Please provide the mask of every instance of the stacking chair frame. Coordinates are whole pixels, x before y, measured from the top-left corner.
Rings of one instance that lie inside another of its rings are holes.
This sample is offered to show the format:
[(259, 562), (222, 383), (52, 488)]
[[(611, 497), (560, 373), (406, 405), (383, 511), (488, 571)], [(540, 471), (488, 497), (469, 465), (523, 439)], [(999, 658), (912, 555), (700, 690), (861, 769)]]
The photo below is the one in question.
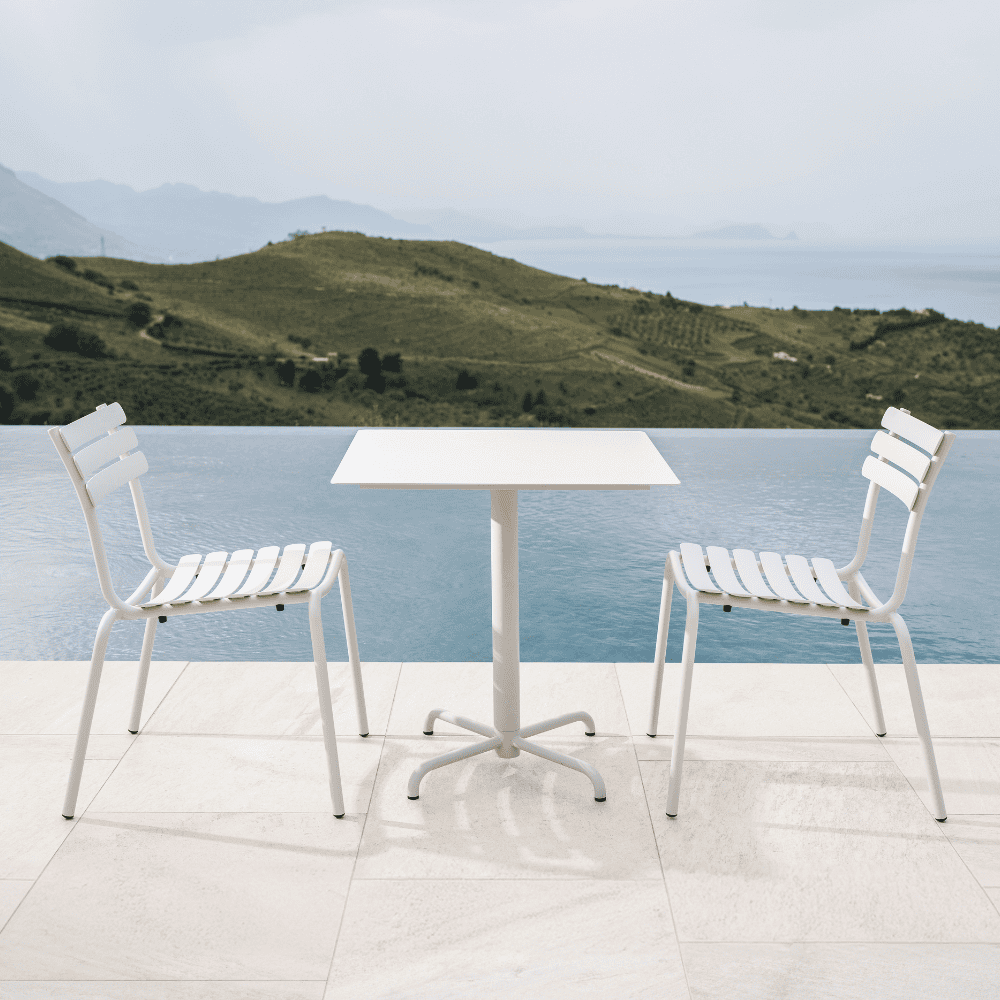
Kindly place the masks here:
[[(699, 617), (700, 604), (722, 605), (724, 611), (742, 608), (840, 620), (843, 625), (855, 623), (877, 735), (884, 737), (886, 729), (867, 629), (869, 623), (891, 623), (899, 643), (909, 695), (931, 793), (935, 818), (943, 823), (947, 816), (909, 631), (898, 610), (905, 597), (921, 522), (929, 495), (955, 437), (913, 417), (907, 410), (889, 407), (881, 422), (887, 433), (877, 432), (871, 446), (875, 455), (866, 457), (861, 473), (870, 480), (856, 553), (850, 562), (837, 569), (829, 559), (813, 559), (810, 564), (803, 557), (764, 552), (757, 556), (749, 550), (709, 547), (706, 554), (698, 544), (684, 544), (669, 553), (665, 563), (654, 665), (654, 679), (648, 736), (656, 737), (673, 588), (675, 584), (686, 601), (686, 619), (681, 665), (681, 683), (673, 739), (666, 813), (672, 818), (677, 816)], [(880, 490), (887, 489), (909, 509), (894, 590), (886, 601), (879, 599), (860, 571), (867, 555)]]
[[(335, 732), (320, 603), (338, 581), (360, 734), (369, 734), (346, 556), (328, 542), (312, 543), (307, 554), (304, 545), (287, 545), (279, 560), (277, 547), (238, 551), (186, 556), (173, 565), (161, 557), (156, 548), (139, 478), (149, 467), (130, 426), (120, 405), (113, 402), (63, 427), (50, 428), (49, 434), (76, 490), (88, 529), (101, 590), (109, 606), (98, 626), (63, 811), (66, 820), (74, 816), (103, 666), (112, 627), (118, 621), (144, 620), (146, 624), (128, 729), (133, 734), (138, 732), (157, 625), (172, 617), (234, 610), (307, 604), (333, 812), (339, 819), (345, 812)], [(110, 493), (127, 483), (130, 488), (145, 553), (152, 567), (128, 599), (121, 599), (114, 587), (96, 508)]]

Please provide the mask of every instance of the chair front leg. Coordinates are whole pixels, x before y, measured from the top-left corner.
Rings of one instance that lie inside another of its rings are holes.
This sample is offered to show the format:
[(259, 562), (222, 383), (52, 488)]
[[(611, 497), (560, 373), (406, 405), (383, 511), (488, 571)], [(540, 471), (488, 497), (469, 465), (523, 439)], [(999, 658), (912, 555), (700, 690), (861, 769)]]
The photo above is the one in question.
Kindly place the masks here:
[(933, 801), (935, 818), (940, 822), (946, 822), (947, 815), (934, 752), (912, 645), (907, 626), (898, 613), (893, 613), (890, 618), (900, 646), (910, 699), (916, 727), (920, 742), (931, 795)]
[(347, 561), (345, 557), (342, 561), (338, 576), (343, 616), (349, 657), (353, 678), (359, 734), (363, 737), (369, 736), (369, 731), (363, 687), (360, 658), (355, 626)]
[(112, 626), (116, 620), (116, 611), (110, 608), (102, 618), (95, 639), (88, 682), (84, 697), (80, 721), (62, 814), (67, 819), (74, 819), (80, 785), (105, 656)]
[(338, 818), (343, 818), (345, 810), (329, 682), (328, 670), (321, 616), (321, 596), (315, 592), (311, 592), (308, 605), (310, 631), (312, 643), (319, 704), (323, 735), (328, 767), (329, 785), (334, 814)]
[(672, 593), (674, 581), (669, 555), (664, 566), (664, 578), (661, 591), (661, 598), (656, 645), (654, 656), (654, 675), (649, 724), (647, 728), (647, 735), (654, 738), (657, 734), (659, 713), (671, 608)]
[(141, 715), (157, 625), (157, 617), (150, 617), (146, 621), (138, 674), (137, 676), (128, 729), (129, 733), (136, 734), (140, 727)]
[(675, 818), (677, 814), (680, 788), (682, 776), (687, 724), (699, 619), (699, 605), (696, 595), (687, 597), (687, 608), (686, 623), (682, 657), (682, 677), (672, 749), (666, 812), (669, 817)]
[[(884, 718), (875, 669), (867, 629), (866, 623), (859, 620), (855, 624), (863, 665), (865, 670), (870, 702), (872, 707), (876, 735), (883, 738), (886, 734), (887, 730)], [(848, 590), (851, 597), (856, 601), (860, 601), (860, 589), (855, 579), (851, 579), (848, 583)]]

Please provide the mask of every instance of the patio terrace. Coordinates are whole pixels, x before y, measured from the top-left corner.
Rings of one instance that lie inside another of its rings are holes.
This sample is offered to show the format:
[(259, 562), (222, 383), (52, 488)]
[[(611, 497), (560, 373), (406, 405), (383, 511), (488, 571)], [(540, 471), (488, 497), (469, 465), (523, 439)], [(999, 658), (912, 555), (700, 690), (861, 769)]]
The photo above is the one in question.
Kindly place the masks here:
[[(430, 773), (416, 802), (406, 798), (406, 779), (416, 763), (475, 738), (442, 722), (434, 738), (420, 735), (426, 710), (442, 705), (484, 721), (492, 718), (489, 663), (364, 663), (371, 737), (357, 737), (347, 664), (330, 664), (348, 815), (338, 822), (331, 814), (311, 663), (153, 662), (141, 734), (125, 732), (136, 663), (106, 663), (76, 820), (64, 821), (60, 810), (88, 664), (78, 662), (0, 662), (0, 995), (11, 1000), (311, 1000), (405, 998), (766, 998), (997, 998), (1000, 977), (1000, 665), (921, 665), (920, 671), (950, 819), (942, 825), (932, 819), (901, 666), (878, 666), (889, 735), (880, 741), (871, 729), (860, 664), (698, 664), (695, 674), (684, 785), (677, 820), (664, 816), (671, 738), (644, 735), (651, 667), (632, 663), (524, 663), (521, 671), (524, 723), (581, 707), (594, 713), (598, 734), (587, 740), (579, 724), (537, 738), (595, 763), (608, 783), (608, 801), (597, 805), (586, 777), (527, 754), (509, 762), (489, 753)], [(660, 733), (671, 733), (678, 666), (667, 664)]]

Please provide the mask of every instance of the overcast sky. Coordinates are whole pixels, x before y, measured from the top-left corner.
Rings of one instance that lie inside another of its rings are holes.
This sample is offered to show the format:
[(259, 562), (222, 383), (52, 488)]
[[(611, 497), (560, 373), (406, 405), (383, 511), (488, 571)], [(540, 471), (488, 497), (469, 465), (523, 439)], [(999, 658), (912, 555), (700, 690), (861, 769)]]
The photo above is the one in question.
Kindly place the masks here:
[(167, 3), (111, 0), (0, 0), (0, 85), (4, 107), (0, 164), (61, 181), (101, 178), (145, 189), (173, 181), (273, 201), (320, 193), (388, 209), (449, 207), (525, 220), (575, 220), (594, 226), (627, 219), (829, 223), (843, 233), (924, 227), (929, 239), (976, 239), (1000, 232), (997, 165), (1000, 160), (1000, 21), (995, 0), (664, 1), (416, 0), (391, 3), (374, 0), (171, 0)]

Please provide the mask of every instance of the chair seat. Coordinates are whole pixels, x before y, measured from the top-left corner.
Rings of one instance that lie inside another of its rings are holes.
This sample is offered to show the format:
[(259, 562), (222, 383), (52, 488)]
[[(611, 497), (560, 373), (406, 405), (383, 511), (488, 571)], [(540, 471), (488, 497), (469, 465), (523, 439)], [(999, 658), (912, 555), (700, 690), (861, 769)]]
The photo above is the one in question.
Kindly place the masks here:
[(717, 546), (708, 546), (706, 551), (698, 544), (684, 543), (680, 545), (681, 565), (691, 586), (699, 592), (741, 598), (755, 598), (864, 611), (866, 607), (854, 600), (844, 587), (831, 560), (822, 558), (807, 559), (798, 555), (783, 555), (773, 552), (762, 552), (758, 555), (747, 549), (728, 550)]
[(230, 555), (224, 551), (214, 552), (204, 556), (197, 554), (186, 555), (179, 561), (175, 572), (158, 595), (139, 606), (146, 609), (165, 606), (237, 598), (306, 592), (320, 585), (325, 576), (333, 554), (332, 542), (328, 541), (312, 543), (307, 554), (305, 544), (287, 545), (279, 556), (279, 546), (261, 548), (254, 557), (254, 549), (237, 550)]

